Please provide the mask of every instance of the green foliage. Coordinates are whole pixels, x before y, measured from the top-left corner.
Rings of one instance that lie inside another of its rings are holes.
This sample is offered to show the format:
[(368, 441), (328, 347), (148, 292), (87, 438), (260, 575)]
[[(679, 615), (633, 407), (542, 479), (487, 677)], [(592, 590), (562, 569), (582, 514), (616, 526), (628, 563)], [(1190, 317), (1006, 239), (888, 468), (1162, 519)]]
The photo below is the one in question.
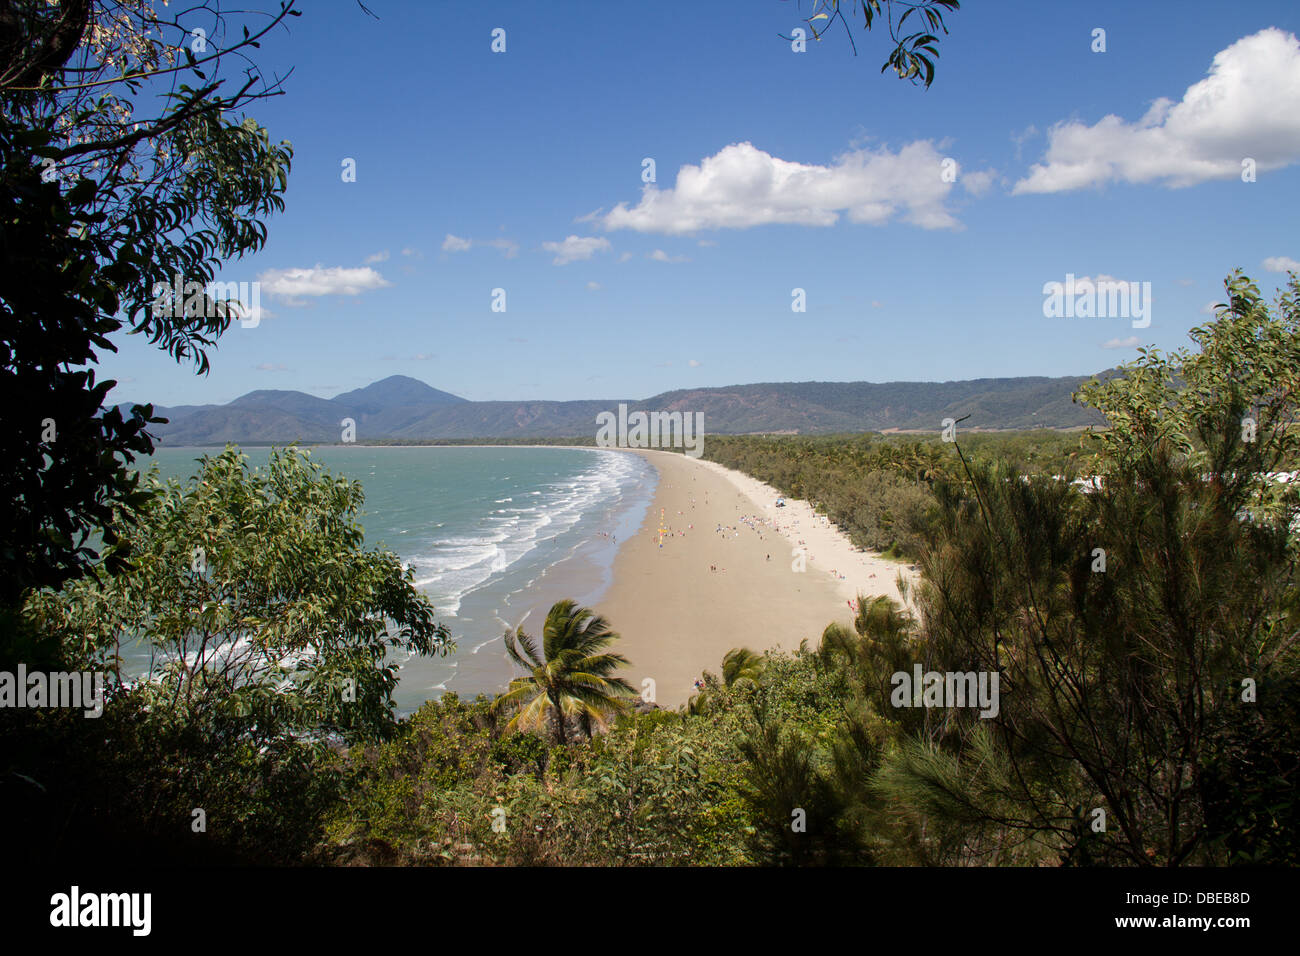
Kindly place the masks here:
[(163, 484), (152, 471), (146, 483), (154, 495), (137, 513), (122, 545), (130, 547), (135, 568), (107, 579), (74, 581), (61, 592), (37, 592), (28, 602), (29, 616), (39, 630), (57, 635), (71, 657), (85, 667), (108, 667), (120, 679), (118, 647), (140, 638), (158, 652), (145, 684), (158, 707), (196, 715), (215, 710), (243, 718), (249, 731), (265, 741), (293, 734), (338, 734), (350, 739), (384, 736), (393, 730), (394, 651), (423, 655), (446, 652), (452, 645), (445, 625), (434, 622), (432, 609), (395, 553), (364, 550), (364, 533), (356, 519), (364, 498), (360, 484), (331, 476), (297, 448), (272, 452), (267, 469), (248, 469), (247, 457), (231, 446), (218, 456), (202, 458), (199, 473), (185, 484), (173, 479)]
[[(141, 281), (141, 265), (132, 247), (116, 248), (88, 231), (102, 217), (94, 211), (98, 188), (88, 180), (63, 194), (56, 183), (43, 183), (34, 152), (49, 139), (48, 133), (23, 131), (0, 118), (0, 251), (7, 266), (0, 277), (0, 403), (14, 414), (0, 436), (0, 449), (6, 465), (0, 478), (0, 607), (14, 609), (29, 588), (58, 587), (66, 580), (87, 573), (100, 558), (89, 542), (98, 528), (109, 546), (120, 544), (110, 520), (116, 508), (141, 506), (145, 498), (125, 464), (154, 450), (145, 428), (154, 421), (152, 406), (135, 406), (129, 415), (101, 407), (115, 381), (97, 381), (92, 368), (96, 349), (115, 350), (107, 337), (122, 325), (114, 316), (120, 305), (118, 290)], [(8, 627), (0, 641), (0, 661), (10, 664), (31, 647), (10, 646), (15, 631)], [(118, 549), (105, 565), (110, 573), (121, 569), (128, 552)]]
[[(1251, 768), (1268, 765), (1259, 748), (1276, 732), (1242, 718), (1241, 682), (1248, 677), (1262, 684), (1293, 673), (1287, 650), (1295, 641), (1295, 541), (1298, 495), (1267, 475), (1295, 458), (1295, 280), (1272, 317), (1246, 278), (1228, 278), (1232, 304), (1215, 322), (1192, 333), (1201, 351), (1167, 360), (1151, 353), (1082, 392), (1115, 426), (1096, 438), (1101, 486), (1086, 494), (1064, 481), (1022, 476), (1013, 466), (972, 463), (965, 483), (940, 483), (933, 537), (921, 560), (925, 580), (916, 596), (924, 620), (925, 660), (932, 669), (999, 672), (1002, 709), (986, 726), (968, 711), (945, 713), (942, 723), (915, 733), (880, 781), (901, 805), (924, 809), (983, 859), (994, 860), (1013, 834), (1025, 835), (1071, 862), (1150, 864), (1214, 863), (1239, 842), (1214, 839), (1213, 807), (1236, 802), (1255, 827), (1288, 813), (1263, 796), (1253, 773), (1233, 781), (1222, 772), (1225, 727), (1233, 727), (1241, 746), (1232, 751)], [(1094, 834), (1079, 821), (1095, 807), (1107, 811), (1107, 830)], [(1249, 439), (1240, 419), (1247, 410), (1258, 416), (1258, 439)], [(929, 833), (929, 856), (942, 854), (943, 829)], [(1290, 852), (1285, 838), (1264, 852)]]
[(110, 240), (116, 246), (133, 246), (142, 270), (139, 280), (121, 291), (123, 312), (130, 317), (132, 333), (144, 335), (178, 361), (190, 359), (199, 373), (208, 371), (207, 351), (229, 327), (233, 318), (249, 305), (212, 300), (204, 290), (193, 309), (158, 290), (172, 290), (176, 276), (204, 288), (215, 279), (222, 262), (260, 251), (268, 236), (262, 218), (281, 211), (293, 152), (288, 142), (273, 146), (266, 131), (250, 118), (235, 123), (219, 111), (205, 110), (174, 129), (175, 149), (188, 160), (167, 191), (132, 191), (126, 199)]
[(519, 628), (504, 635), (509, 659), (531, 673), (512, 680), (509, 689), (492, 704), (496, 711), (514, 712), (508, 730), (538, 730), (549, 725), (556, 743), (563, 744), (570, 738), (570, 724), (589, 737), (593, 726), (603, 728), (609, 716), (624, 712), (634, 691), (625, 679), (611, 676), (616, 669), (628, 663), (623, 655), (603, 652), (603, 648), (618, 638), (604, 618), (570, 600), (559, 601), (551, 608), (543, 625), (543, 645), (539, 654), (535, 640)]
[[(468, 706), (451, 694), (425, 704), (396, 739), (377, 747), (353, 749), (349, 795), (332, 822), (323, 856), (334, 860), (517, 865), (658, 865), (743, 862), (741, 830), (745, 820), (734, 787), (734, 752), (715, 728), (665, 712), (627, 715), (592, 740), (544, 751), (537, 735), (508, 731), (495, 720), (491, 703), (482, 697)], [(498, 812), (503, 829), (493, 830), (494, 810)], [(545, 754), (544, 768), (535, 762)]]
[[(957, 480), (961, 475), (961, 464), (951, 447), (936, 436), (901, 438), (870, 434), (825, 436), (711, 436), (705, 444), (704, 457), (762, 480), (787, 496), (809, 500), (858, 546), (901, 558), (916, 558), (931, 527), (934, 485), (941, 480)], [(1047, 431), (977, 434), (970, 438), (977, 460), (1010, 460), (1049, 474), (1064, 471), (1078, 452), (1079, 436)]]
[[(6, 6), (3, 14), (5, 65), (0, 81), (0, 242), (7, 268), (0, 280), (0, 399), (7, 408), (26, 408), (2, 439), (5, 458), (15, 466), (0, 490), (6, 517), (0, 540), (0, 618), (11, 624), (27, 590), (58, 586), (98, 568), (100, 555), (88, 543), (97, 536), (111, 549), (102, 570), (117, 574), (131, 557), (118, 543), (119, 525), (143, 502), (129, 465), (154, 449), (146, 427), (164, 423), (148, 404), (123, 411), (104, 406), (113, 381), (97, 381), (92, 368), (102, 350), (115, 350), (108, 337), (125, 325), (206, 372), (206, 352), (230, 323), (231, 309), (201, 294), (195, 308), (155, 309), (155, 282), (171, 289), (175, 278), (204, 287), (224, 262), (263, 248), (267, 234), (260, 217), (282, 210), (292, 152), (287, 142), (273, 147), (264, 129), (235, 111), (268, 91), (252, 92), (255, 75), (231, 95), (221, 95), (216, 62), (223, 56), (242, 57), (264, 32), (214, 44), (215, 55), (177, 70), (195, 75), (198, 87), (177, 81), (176, 46), (163, 39), (164, 28), (188, 34), (178, 21), (167, 22), (148, 4), (130, 8), (87, 2), (57, 6), (35, 2)], [(39, 651), (40, 659), (57, 660), (60, 649), (40, 647), (32, 635), (5, 628), (0, 660)], [(132, 101), (148, 77), (166, 77), (155, 89), (164, 112), (154, 118)], [(287, 4), (271, 19), (273, 25), (296, 13)]]
[(1242, 703), (1226, 712), (1203, 761), (1202, 782), (1209, 839), (1226, 862), (1282, 866), (1300, 865), (1300, 773), (1300, 685), (1293, 662), (1286, 678), (1261, 682), (1257, 704)]
[[(101, 865), (105, 859), (127, 859), (140, 864), (290, 864), (302, 861), (323, 838), (325, 813), (338, 801), (341, 777), (334, 768), (334, 757), (323, 744), (286, 738), (261, 744), (249, 738), (242, 718), (214, 711), (201, 715), (181, 715), (154, 707), (149, 694), (121, 690), (110, 697), (100, 719), (87, 719), (74, 710), (6, 710), (0, 713), (0, 811), (11, 826), (5, 855), (14, 865), (41, 866), (56, 858), (68, 865)], [(196, 830), (195, 808), (204, 811), (204, 829)]]
[(836, 865), (867, 861), (855, 830), (842, 824), (845, 807), (829, 773), (818, 766), (816, 750), (792, 722), (777, 723), (764, 708), (756, 709), (756, 725), (738, 742), (743, 764), (744, 786), (741, 794), (752, 816), (751, 843), (756, 861), (769, 865)]
[[(24, 836), (13, 851), (43, 859), (66, 844), (68, 854), (122, 852), (147, 861), (288, 863), (302, 861), (323, 839), (325, 814), (337, 803), (345, 779), (326, 741), (332, 735), (359, 741), (382, 739), (394, 732), (392, 651), (429, 654), (451, 647), (446, 632), (393, 553), (365, 550), (356, 517), (363, 501), (360, 484), (331, 477), (296, 448), (273, 453), (266, 470), (249, 470), (244, 456), (231, 447), (218, 456), (202, 458), (199, 474), (185, 483), (147, 478), (151, 495), (116, 548), (131, 548), (135, 566), (112, 577), (71, 581), (60, 591), (35, 591), (26, 604), (26, 627), (53, 640), (74, 667), (111, 672), (103, 716), (5, 709), (0, 715), (4, 760), (0, 765), (0, 805)], [(155, 666), (132, 684), (120, 671), (119, 648), (137, 638), (153, 646)], [(427, 768), (436, 780), (449, 781), (471, 760), (458, 746)], [(192, 830), (194, 807), (206, 812), (206, 831)], [(460, 735), (475, 744), (472, 723)]]

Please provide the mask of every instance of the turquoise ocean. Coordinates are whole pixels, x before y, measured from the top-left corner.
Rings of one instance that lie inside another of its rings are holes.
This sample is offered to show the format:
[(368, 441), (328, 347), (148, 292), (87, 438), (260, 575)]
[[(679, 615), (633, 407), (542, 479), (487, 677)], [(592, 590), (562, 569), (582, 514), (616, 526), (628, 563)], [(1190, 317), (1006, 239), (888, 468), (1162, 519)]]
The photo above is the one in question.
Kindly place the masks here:
[[(445, 657), (394, 659), (400, 668), (396, 703), (401, 714), (411, 713), (425, 701), (452, 690), (463, 697), (502, 691), (516, 671), (504, 652), (503, 632), (521, 624), (528, 633), (539, 636), (544, 615), (554, 601), (568, 597), (588, 606), (599, 600), (612, 580), (612, 563), (618, 545), (640, 527), (653, 495), (657, 472), (640, 456), (600, 449), (436, 446), (383, 447), (330, 446), (311, 449), (311, 457), (329, 471), (362, 482), (366, 498), (361, 520), (368, 547), (386, 547), (401, 557), (457, 642), (457, 651)], [(152, 457), (164, 477), (186, 478), (198, 470), (197, 458), (215, 449), (162, 448)], [(249, 466), (266, 466), (269, 448), (247, 448)]]

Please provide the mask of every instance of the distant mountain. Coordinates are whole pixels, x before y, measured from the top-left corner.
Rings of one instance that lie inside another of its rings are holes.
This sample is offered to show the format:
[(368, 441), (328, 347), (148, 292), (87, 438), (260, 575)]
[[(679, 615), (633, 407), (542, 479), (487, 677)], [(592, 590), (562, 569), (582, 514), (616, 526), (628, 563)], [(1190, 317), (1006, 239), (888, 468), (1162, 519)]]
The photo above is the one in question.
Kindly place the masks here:
[(965, 427), (991, 429), (1085, 426), (1101, 422), (1095, 412), (1072, 403), (1071, 395), (1086, 377), (1021, 377), (942, 382), (841, 383), (827, 382), (767, 383), (671, 391), (649, 398), (570, 401), (469, 401), (406, 376), (393, 376), (327, 400), (296, 391), (256, 390), (225, 405), (187, 406), (155, 410), (171, 422), (152, 430), (162, 444), (172, 446), (235, 443), (338, 442), (343, 418), (355, 420), (357, 441), (569, 437), (596, 435), (596, 415), (626, 402), (630, 410), (703, 412), (706, 433), (800, 432), (809, 433), (939, 429), (943, 418), (970, 416)]
[(331, 401), (355, 408), (366, 413), (375, 413), (395, 407), (436, 406), (466, 403), (466, 399), (434, 388), (416, 379), (406, 376), (394, 375), (358, 389), (338, 395)]

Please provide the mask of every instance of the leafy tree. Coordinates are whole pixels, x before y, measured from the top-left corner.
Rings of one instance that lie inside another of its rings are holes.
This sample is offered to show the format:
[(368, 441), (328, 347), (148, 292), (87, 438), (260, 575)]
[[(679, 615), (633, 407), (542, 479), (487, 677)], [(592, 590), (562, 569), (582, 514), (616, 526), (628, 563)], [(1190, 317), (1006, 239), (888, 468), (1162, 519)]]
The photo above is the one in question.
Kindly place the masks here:
[(738, 741), (744, 784), (742, 795), (750, 810), (753, 822), (751, 838), (752, 854), (766, 865), (839, 865), (864, 861), (857, 832), (848, 825), (844, 805), (830, 775), (821, 767), (806, 737), (790, 723), (779, 722), (767, 707), (755, 707), (753, 727)]
[(531, 673), (512, 680), (508, 691), (494, 701), (494, 710), (514, 712), (508, 729), (539, 730), (548, 724), (556, 742), (564, 745), (569, 739), (569, 723), (576, 723), (589, 737), (592, 724), (604, 728), (609, 716), (627, 711), (627, 698), (635, 692), (625, 679), (611, 676), (618, 667), (628, 664), (624, 655), (600, 652), (617, 638), (604, 618), (566, 598), (552, 605), (543, 626), (543, 644), (540, 654), (535, 640), (519, 628), (505, 634), (506, 651), (513, 662)]
[(1271, 313), (1255, 284), (1238, 270), (1225, 279), (1227, 302), (1219, 305), (1213, 322), (1193, 328), (1189, 333), (1198, 350), (1180, 349), (1167, 355), (1155, 350), (1139, 349), (1142, 359), (1121, 368), (1121, 374), (1090, 382), (1079, 391), (1079, 399), (1105, 413), (1110, 427), (1090, 434), (1097, 452), (1092, 464), (1101, 474), (1142, 475), (1158, 446), (1166, 446), (1178, 460), (1203, 469), (1209, 481), (1234, 503), (1244, 508), (1248, 500), (1253, 514), (1275, 524), (1294, 514), (1299, 498), (1295, 485), (1272, 480), (1276, 473), (1300, 465), (1300, 287), (1295, 272), (1277, 298), (1275, 314)]
[(330, 476), (302, 450), (273, 451), (266, 470), (248, 468), (247, 457), (231, 446), (220, 455), (202, 458), (199, 473), (185, 485), (174, 479), (162, 483), (152, 471), (146, 483), (154, 493), (116, 547), (130, 547), (134, 569), (103, 580), (81, 579), (60, 592), (44, 591), (31, 596), (27, 608), (35, 629), (55, 633), (87, 668), (107, 666), (122, 684), (121, 648), (139, 639), (156, 652), (143, 684), (156, 707), (199, 719), (210, 712), (239, 714), (245, 733), (263, 743), (299, 734), (338, 734), (350, 740), (385, 737), (395, 729), (392, 695), (397, 680), (390, 654), (396, 651), (420, 655), (448, 652), (453, 646), (445, 625), (435, 622), (429, 601), (413, 587), (413, 575), (391, 551), (364, 550), (364, 532), (356, 519), (364, 499), (360, 483)]
[[(10, 620), (22, 594), (31, 588), (54, 587), (92, 567), (98, 555), (89, 544), (92, 531), (104, 527), (103, 541), (112, 547), (120, 542), (109, 523), (115, 506), (140, 506), (145, 499), (125, 465), (153, 450), (145, 429), (153, 421), (152, 406), (136, 406), (129, 415), (102, 406), (113, 381), (97, 381), (92, 368), (96, 349), (114, 349), (106, 336), (119, 328), (117, 289), (138, 281), (141, 270), (133, 248), (116, 249), (86, 228), (103, 215), (92, 211), (97, 185), (85, 179), (64, 194), (56, 184), (42, 182), (39, 169), (30, 162), (30, 143), (42, 141), (38, 134), (26, 134), (0, 119), (0, 252), (8, 266), (0, 280), (0, 312), (4, 318), (0, 342), (0, 402), (11, 412), (10, 423), (0, 434), (0, 451), (8, 465), (0, 476), (0, 498), (5, 504), (0, 522), (0, 604)], [(0, 658), (40, 659), (19, 642), (0, 653)], [(119, 550), (107, 570), (119, 570), (127, 552)], [(15, 623), (4, 629), (7, 644), (19, 634)]]
[[(1191, 332), (1201, 351), (1165, 358), (1150, 352), (1112, 378), (1084, 387), (1081, 398), (1104, 413), (1112, 427), (1095, 437), (1101, 487), (1086, 494), (1066, 481), (1021, 475), (1009, 466), (971, 465), (967, 485), (939, 485), (939, 523), (921, 563), (927, 579), (916, 595), (924, 619), (926, 669), (999, 673), (1000, 713), (986, 722), (969, 711), (943, 711), (885, 776), (895, 793), (915, 801), (918, 788), (930, 788), (935, 809), (964, 788), (966, 820), (990, 859), (1000, 845), (989, 828), (1029, 836), (1068, 860), (1165, 865), (1217, 861), (1207, 808), (1212, 755), (1223, 752), (1222, 728), (1245, 722), (1243, 711), (1256, 706), (1242, 690), (1248, 679), (1260, 686), (1294, 672), (1297, 639), (1295, 534), (1300, 495), (1268, 474), (1297, 461), (1296, 400), (1300, 378), (1295, 276), (1272, 316), (1249, 280), (1235, 273), (1226, 283), (1230, 299), (1215, 321)], [(1079, 826), (1098, 809), (1106, 812), (1105, 831)], [(1257, 421), (1253, 432), (1242, 424), (1248, 412)]]
[(860, 594), (852, 633), (840, 623), (833, 623), (826, 628), (817, 654), (823, 666), (846, 666), (852, 673), (853, 685), (872, 706), (881, 712), (890, 712), (891, 676), (898, 671), (910, 671), (916, 655), (910, 644), (916, 621), (888, 596), (867, 597)]
[[(202, 458), (200, 472), (188, 482), (160, 482), (152, 471), (143, 483), (147, 499), (107, 555), (130, 548), (134, 566), (98, 580), (91, 576), (30, 594), (25, 607), (27, 628), (56, 640), (72, 668), (110, 672), (102, 717), (92, 721), (62, 710), (5, 710), (0, 719), (0, 810), (20, 834), (10, 847), (17, 859), (85, 859), (119, 852), (147, 862), (301, 863), (323, 835), (325, 820), (344, 783), (331, 748), (332, 738), (369, 742), (394, 733), (392, 651), (425, 654), (450, 649), (448, 634), (393, 553), (365, 549), (356, 516), (363, 500), (360, 485), (323, 474), (304, 451), (273, 452), (268, 469), (248, 471), (245, 457), (230, 447), (220, 455)], [(132, 673), (121, 663), (123, 649), (138, 641), (152, 652), (146, 673)], [(191, 827), (193, 808), (203, 808), (208, 828), (199, 834)]]
[[(272, 145), (264, 129), (238, 113), (254, 100), (279, 93), (279, 83), (265, 84), (253, 67), (233, 93), (221, 92), (231, 69), (252, 65), (247, 55), (269, 31), (297, 13), (286, 2), (254, 32), (227, 22), (216, 2), (161, 15), (145, 0), (47, 2), (24, 0), (6, 5), (0, 17), (0, 46), (7, 54), (0, 75), (0, 241), (11, 267), (0, 280), (0, 308), (6, 320), (0, 338), (0, 397), (12, 408), (27, 408), (4, 442), (15, 474), (3, 490), (10, 535), (0, 551), (1, 613), (10, 623), (26, 589), (57, 585), (86, 573), (100, 557), (88, 542), (96, 531), (112, 547), (118, 530), (105, 524), (110, 512), (125, 518), (139, 501), (129, 470), (135, 455), (152, 453), (151, 406), (136, 407), (128, 415), (103, 405), (114, 381), (96, 381), (91, 367), (121, 327), (144, 335), (178, 360), (192, 360), (200, 373), (208, 370), (206, 351), (229, 326), (240, 306), (212, 298), (207, 289), (221, 263), (259, 250), (267, 237), (262, 218), (281, 209), (292, 153), (288, 143)], [(4, 658), (31, 654), (31, 637), (6, 626)], [(166, 104), (156, 116), (138, 101), (142, 93)], [(185, 301), (159, 291), (181, 280)], [(129, 554), (119, 547), (107, 571), (119, 570)]]

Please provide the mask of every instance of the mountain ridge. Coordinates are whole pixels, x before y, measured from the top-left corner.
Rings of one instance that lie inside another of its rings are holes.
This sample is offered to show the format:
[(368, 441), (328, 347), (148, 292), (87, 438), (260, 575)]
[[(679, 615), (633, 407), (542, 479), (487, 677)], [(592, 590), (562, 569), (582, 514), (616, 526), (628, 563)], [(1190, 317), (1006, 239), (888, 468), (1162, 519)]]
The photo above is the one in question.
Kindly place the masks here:
[(356, 422), (356, 440), (427, 440), (485, 438), (557, 438), (596, 434), (596, 415), (627, 403), (629, 410), (703, 412), (706, 433), (733, 434), (772, 432), (814, 433), (939, 429), (943, 418), (970, 416), (965, 427), (990, 429), (1082, 427), (1102, 422), (1094, 411), (1072, 403), (1070, 394), (1089, 378), (1111, 374), (1108, 369), (1094, 376), (1028, 376), (930, 382), (773, 382), (670, 390), (644, 399), (472, 401), (438, 389), (410, 376), (395, 375), (327, 399), (294, 390), (256, 389), (223, 405), (155, 406), (155, 413), (171, 421), (151, 429), (160, 445), (339, 441), (345, 417)]

